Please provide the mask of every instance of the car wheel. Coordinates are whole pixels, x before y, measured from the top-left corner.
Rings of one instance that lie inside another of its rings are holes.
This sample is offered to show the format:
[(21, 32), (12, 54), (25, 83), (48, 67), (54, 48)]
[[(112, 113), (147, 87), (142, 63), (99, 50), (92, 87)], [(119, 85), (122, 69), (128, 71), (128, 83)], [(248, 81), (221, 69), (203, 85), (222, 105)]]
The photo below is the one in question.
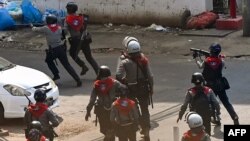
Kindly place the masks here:
[(2, 103), (0, 103), (0, 124), (3, 124), (4, 122), (4, 118), (5, 120), (4, 115), (4, 109)]

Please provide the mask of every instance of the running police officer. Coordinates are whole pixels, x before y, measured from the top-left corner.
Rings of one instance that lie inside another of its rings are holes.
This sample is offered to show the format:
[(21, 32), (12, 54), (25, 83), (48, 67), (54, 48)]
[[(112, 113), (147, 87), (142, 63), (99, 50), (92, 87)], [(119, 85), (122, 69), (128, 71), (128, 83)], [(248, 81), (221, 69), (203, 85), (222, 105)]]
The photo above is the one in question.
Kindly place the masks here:
[(110, 119), (113, 124), (116, 128), (115, 129), (117, 137), (118, 135), (119, 141), (136, 141), (136, 133), (138, 130), (138, 121), (139, 115), (137, 107), (135, 102), (134, 101), (127, 98), (127, 95), (129, 92), (128, 88), (124, 85), (119, 89), (119, 98), (115, 101), (114, 101), (112, 106), (111, 109)]
[(59, 124), (59, 122), (56, 116), (52, 111), (48, 109), (48, 106), (44, 103), (46, 99), (46, 94), (44, 90), (38, 89), (37, 89), (34, 94), (34, 99), (36, 100), (36, 104), (33, 104), (29, 105), (25, 113), (24, 120), (27, 126), (27, 131), (29, 131), (32, 127), (30, 126), (32, 122), (33, 121), (35, 120), (40, 122), (42, 126), (42, 134), (51, 141), (54, 139), (53, 128), (58, 126)]
[(87, 112), (85, 116), (85, 120), (88, 121), (88, 119), (91, 115), (91, 111), (94, 105), (95, 107), (94, 112), (96, 115), (100, 125), (100, 132), (104, 134), (105, 136), (104, 141), (113, 141), (115, 140), (115, 136), (113, 127), (110, 120), (110, 116), (111, 106), (114, 100), (116, 99), (118, 90), (122, 84), (118, 81), (112, 78), (111, 77), (111, 72), (108, 66), (102, 65), (99, 70), (96, 81), (94, 83), (94, 87), (91, 94), (89, 103), (88, 104), (86, 108)]
[(81, 86), (83, 84), (82, 83), (79, 77), (73, 68), (69, 63), (66, 52), (65, 40), (62, 40), (63, 32), (63, 31), (60, 25), (57, 24), (57, 17), (53, 15), (49, 15), (46, 17), (46, 21), (47, 25), (42, 27), (34, 27), (32, 24), (32, 30), (38, 32), (44, 33), (46, 37), (47, 43), (49, 48), (46, 51), (46, 57), (45, 61), (52, 72), (54, 76), (52, 80), (56, 80), (60, 79), (59, 72), (59, 71), (54, 61), (58, 58), (64, 67), (67, 71), (74, 79), (77, 83), (77, 87)]
[(177, 121), (177, 122), (182, 119), (182, 117), (185, 112), (187, 108), (188, 105), (190, 110), (195, 112), (201, 116), (203, 120), (203, 124), (207, 133), (207, 134), (211, 135), (211, 123), (210, 125), (211, 119), (211, 105), (213, 105), (218, 115), (220, 115), (220, 107), (219, 102), (218, 102), (212, 89), (206, 86), (204, 86), (204, 79), (201, 73), (197, 72), (195, 72), (192, 76), (191, 81), (195, 86), (189, 89), (188, 90), (183, 104), (181, 107)]
[(210, 47), (209, 46), (210, 56), (206, 57), (205, 60), (200, 59), (196, 59), (200, 57), (196, 57), (195, 59), (197, 64), (200, 69), (204, 69), (202, 73), (205, 79), (206, 83), (207, 86), (213, 89), (214, 92), (216, 96), (218, 96), (220, 100), (221, 101), (233, 120), (235, 125), (238, 125), (239, 123), (239, 118), (230, 102), (228, 97), (226, 93), (225, 83), (224, 82), (226, 81), (222, 81), (223, 79), (222, 71), (225, 66), (225, 62), (220, 54), (221, 50), (221, 48), (220, 44), (216, 43), (212, 43)]
[(150, 99), (152, 105), (153, 83), (153, 75), (151, 71), (148, 59), (141, 51), (141, 47), (139, 42), (136, 38), (128, 36), (124, 38), (123, 43), (127, 50), (127, 52), (122, 54), (120, 57), (120, 61), (119, 61), (116, 73), (116, 77), (119, 81), (128, 86), (130, 92), (128, 96), (128, 98), (132, 99), (136, 101), (138, 100), (139, 107), (141, 114), (139, 119), (139, 123), (142, 129), (140, 134), (143, 134), (146, 141), (150, 140), (149, 134), (150, 126), (150, 116), (148, 107)]
[(86, 29), (87, 25), (87, 21), (83, 20), (87, 18), (88, 18), (87, 15), (76, 14), (78, 8), (77, 4), (73, 2), (68, 2), (70, 3), (67, 3), (66, 7), (68, 15), (67, 15), (64, 23), (65, 29), (67, 29), (69, 31), (70, 35), (69, 39), (70, 47), (69, 51), (70, 55), (77, 64), (82, 68), (81, 75), (84, 75), (89, 70), (85, 63), (80, 59), (78, 55), (81, 49), (84, 54), (86, 59), (90, 64), (94, 70), (97, 75), (99, 67), (98, 65), (94, 58), (93, 58), (90, 47), (90, 44), (92, 41), (90, 34), (88, 33)]

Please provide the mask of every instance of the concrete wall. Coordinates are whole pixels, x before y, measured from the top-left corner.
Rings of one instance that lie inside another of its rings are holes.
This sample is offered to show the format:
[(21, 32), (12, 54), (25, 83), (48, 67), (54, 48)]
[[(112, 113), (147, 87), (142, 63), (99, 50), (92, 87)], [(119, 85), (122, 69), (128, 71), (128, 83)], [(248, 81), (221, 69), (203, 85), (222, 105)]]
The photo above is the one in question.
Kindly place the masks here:
[[(79, 7), (79, 11), (90, 15), (90, 22), (95, 23), (106, 23), (123, 24), (121, 23), (127, 24), (150, 25), (153, 23), (169, 26), (180, 26), (181, 16), (185, 9), (189, 9), (192, 15), (194, 15), (207, 10), (212, 10), (212, 0), (72, 0), (77, 3)], [(71, 0), (34, 0), (37, 6), (43, 11), (47, 8), (61, 9), (65, 9), (66, 4)]]

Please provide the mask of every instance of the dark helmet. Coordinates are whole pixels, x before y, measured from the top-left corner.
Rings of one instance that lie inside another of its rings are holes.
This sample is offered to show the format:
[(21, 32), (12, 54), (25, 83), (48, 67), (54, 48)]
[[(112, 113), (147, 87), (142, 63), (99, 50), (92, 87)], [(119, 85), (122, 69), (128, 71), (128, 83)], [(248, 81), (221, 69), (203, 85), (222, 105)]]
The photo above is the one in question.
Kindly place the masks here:
[(44, 90), (38, 89), (37, 89), (34, 94), (34, 99), (38, 102), (44, 102), (45, 101), (47, 96), (46, 97), (46, 92)]
[(221, 47), (220, 44), (216, 43), (215, 43), (211, 44), (211, 46), (209, 48), (211, 55), (219, 55), (221, 51)]
[(50, 15), (46, 16), (46, 23), (49, 24), (56, 24), (57, 22), (57, 17), (55, 15), (49, 14)]
[(70, 15), (71, 14), (75, 13), (78, 9), (78, 7), (76, 3), (74, 2), (68, 2), (66, 6), (67, 11)]
[(119, 92), (118, 92), (120, 97), (126, 97), (128, 95), (129, 91), (128, 87), (125, 85), (121, 85), (119, 88)]
[(198, 84), (200, 84), (204, 82), (205, 81), (203, 76), (202, 73), (198, 72), (195, 72), (192, 76), (191, 83)]
[(30, 125), (31, 129), (34, 129), (32, 128), (37, 129), (40, 131), (41, 131), (42, 127), (41, 123), (38, 121), (32, 121)]
[(41, 132), (37, 129), (31, 129), (28, 134), (28, 139), (31, 141), (39, 141), (41, 137)]
[(108, 66), (103, 65), (101, 66), (100, 66), (98, 74), (97, 79), (101, 79), (102, 78), (111, 76), (111, 72)]

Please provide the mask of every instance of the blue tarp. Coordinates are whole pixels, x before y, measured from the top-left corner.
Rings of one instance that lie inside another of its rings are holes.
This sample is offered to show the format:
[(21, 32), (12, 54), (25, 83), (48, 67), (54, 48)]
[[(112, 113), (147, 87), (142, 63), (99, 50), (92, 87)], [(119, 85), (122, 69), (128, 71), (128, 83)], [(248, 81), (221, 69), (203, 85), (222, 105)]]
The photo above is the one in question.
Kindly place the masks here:
[(63, 25), (63, 22), (67, 14), (65, 10), (61, 10), (51, 9), (46, 9), (43, 15), (42, 21), (43, 20), (45, 23), (46, 21), (46, 17), (51, 14), (56, 16), (58, 19), (58, 23), (62, 25)]
[(21, 5), (23, 16), (23, 23), (27, 24), (32, 23), (40, 23), (44, 22), (42, 20), (42, 15), (40, 11), (32, 4), (32, 0), (23, 0)]
[(13, 28), (15, 26), (15, 22), (8, 12), (5, 8), (0, 8), (0, 30), (7, 30), (5, 29)]

